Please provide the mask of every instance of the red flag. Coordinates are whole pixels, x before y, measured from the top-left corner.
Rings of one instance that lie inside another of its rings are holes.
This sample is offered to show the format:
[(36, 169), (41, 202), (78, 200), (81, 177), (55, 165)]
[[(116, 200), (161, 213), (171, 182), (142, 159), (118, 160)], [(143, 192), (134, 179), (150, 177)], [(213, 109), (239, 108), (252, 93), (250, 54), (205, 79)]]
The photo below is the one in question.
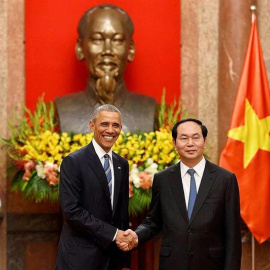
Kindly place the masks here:
[(246, 55), (233, 112), (226, 145), (221, 154), (220, 161), (220, 165), (236, 174), (238, 181), (240, 192), (241, 215), (249, 229), (260, 244), (270, 237), (270, 95), (267, 77), (263, 59), (261, 47), (259, 39), (256, 18), (254, 14), (253, 21)]

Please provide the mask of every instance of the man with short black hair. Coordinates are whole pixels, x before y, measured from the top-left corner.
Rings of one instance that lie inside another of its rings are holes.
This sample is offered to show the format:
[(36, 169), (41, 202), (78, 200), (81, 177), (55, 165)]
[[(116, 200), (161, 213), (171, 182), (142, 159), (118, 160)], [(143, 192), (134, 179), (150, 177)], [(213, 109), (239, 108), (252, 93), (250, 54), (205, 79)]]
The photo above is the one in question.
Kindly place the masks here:
[[(189, 118), (181, 120), (175, 124), (172, 130), (173, 143), (180, 157), (180, 162), (156, 174), (153, 181), (151, 206), (149, 214), (135, 232), (128, 230), (124, 235), (131, 235), (141, 244), (149, 240), (156, 235), (161, 232), (161, 244), (159, 270), (240, 270), (241, 264), (240, 206), (238, 186), (236, 176), (232, 173), (208, 161), (203, 154), (207, 139), (207, 128), (197, 119)], [(121, 249), (130, 250), (125, 242)]]

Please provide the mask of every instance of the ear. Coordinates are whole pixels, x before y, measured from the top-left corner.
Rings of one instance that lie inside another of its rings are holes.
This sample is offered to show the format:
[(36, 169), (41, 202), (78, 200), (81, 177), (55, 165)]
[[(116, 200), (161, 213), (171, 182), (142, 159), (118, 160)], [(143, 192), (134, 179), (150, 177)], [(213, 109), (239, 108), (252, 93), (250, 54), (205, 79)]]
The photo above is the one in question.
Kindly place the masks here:
[(204, 148), (207, 148), (207, 136), (204, 140)]
[(132, 62), (135, 56), (135, 45), (133, 40), (131, 40), (130, 45), (128, 56), (128, 62)]
[(75, 49), (75, 53), (76, 55), (78, 60), (81, 61), (84, 59), (84, 55), (82, 47), (82, 40), (80, 39), (78, 39), (76, 43)]
[[(176, 147), (176, 143), (174, 139), (172, 139), (173, 146)], [(175, 150), (176, 150), (176, 149), (175, 148)]]
[(91, 120), (89, 123), (89, 127), (91, 132), (95, 131), (94, 130), (94, 122)]

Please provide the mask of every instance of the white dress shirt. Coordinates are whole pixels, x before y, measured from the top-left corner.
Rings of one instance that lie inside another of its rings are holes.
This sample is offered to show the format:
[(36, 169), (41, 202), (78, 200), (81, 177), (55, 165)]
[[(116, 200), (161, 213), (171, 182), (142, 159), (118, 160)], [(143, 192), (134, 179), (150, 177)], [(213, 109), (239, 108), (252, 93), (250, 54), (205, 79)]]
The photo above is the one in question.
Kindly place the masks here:
[(112, 151), (111, 149), (108, 153), (103, 150), (97, 143), (93, 137), (92, 143), (93, 141), (93, 146), (95, 150), (95, 151), (99, 158), (103, 167), (104, 167), (104, 164), (105, 160), (104, 155), (107, 154), (109, 155), (109, 162), (111, 171), (112, 179), (112, 186), (111, 203), (112, 209), (113, 209), (114, 185), (114, 175), (113, 164), (112, 155)]
[[(111, 148), (110, 151), (108, 153), (103, 150), (97, 143), (93, 137), (92, 141), (94, 149), (100, 160), (103, 167), (104, 167), (104, 164), (105, 160), (104, 155), (107, 154), (109, 155), (109, 162), (111, 171), (112, 179), (112, 186), (111, 203), (112, 209), (113, 209), (114, 185), (114, 174), (113, 163), (112, 156), (112, 152)], [(118, 228), (117, 228), (114, 236), (112, 240), (113, 241), (115, 241), (116, 236), (118, 232)]]
[[(182, 181), (183, 188), (185, 197), (186, 207), (188, 210), (188, 206), (190, 187), (190, 174), (186, 172), (190, 169), (190, 168), (186, 166), (183, 162), (180, 161), (180, 170)], [(197, 193), (198, 193), (201, 182), (205, 167), (206, 161), (204, 157), (203, 157), (201, 161), (195, 166), (193, 168), (195, 171), (194, 176), (196, 185)]]

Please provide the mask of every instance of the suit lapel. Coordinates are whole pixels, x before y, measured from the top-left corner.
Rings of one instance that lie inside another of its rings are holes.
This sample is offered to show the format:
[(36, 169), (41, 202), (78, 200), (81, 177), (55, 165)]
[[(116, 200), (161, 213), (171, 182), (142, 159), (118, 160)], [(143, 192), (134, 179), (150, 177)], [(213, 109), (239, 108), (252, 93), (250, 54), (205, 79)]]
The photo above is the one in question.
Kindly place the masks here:
[(114, 215), (118, 200), (121, 183), (122, 178), (122, 174), (121, 165), (115, 153), (113, 153), (113, 159), (114, 177), (114, 190), (113, 207), (113, 215)]
[(180, 163), (178, 163), (173, 166), (172, 166), (170, 171), (171, 173), (169, 176), (169, 180), (173, 194), (182, 215), (184, 219), (187, 223), (189, 222), (188, 219), (187, 213), (185, 200), (184, 193), (181, 176), (180, 171)]
[(89, 164), (92, 169), (96, 175), (102, 186), (106, 195), (106, 198), (111, 208), (110, 194), (108, 186), (107, 179), (105, 174), (104, 169), (100, 161), (100, 160), (95, 151), (92, 143), (91, 142), (88, 146), (89, 151), (87, 151), (87, 156)]
[(206, 164), (202, 179), (196, 199), (192, 213), (191, 218), (189, 223), (191, 224), (194, 219), (202, 206), (209, 193), (214, 182), (215, 176), (215, 170), (213, 170), (210, 162), (206, 160)]

